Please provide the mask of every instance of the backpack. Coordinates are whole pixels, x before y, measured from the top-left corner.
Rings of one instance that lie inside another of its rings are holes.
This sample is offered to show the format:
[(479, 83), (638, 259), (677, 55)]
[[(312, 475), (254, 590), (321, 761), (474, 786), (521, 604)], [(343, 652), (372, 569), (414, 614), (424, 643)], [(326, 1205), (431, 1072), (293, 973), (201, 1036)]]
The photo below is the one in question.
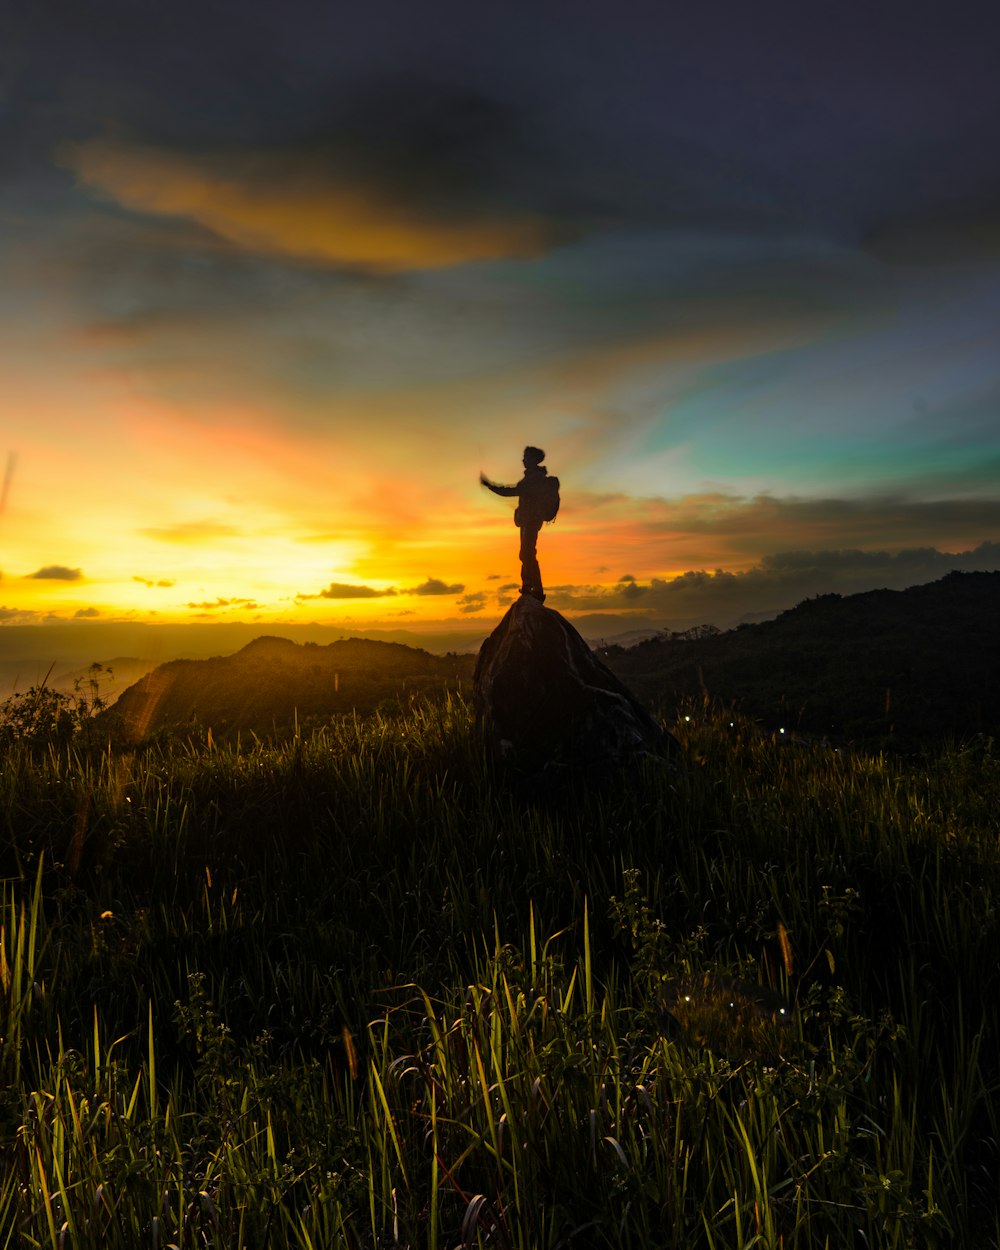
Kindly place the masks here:
[(540, 483), (538, 491), (538, 502), (539, 512), (543, 521), (548, 522), (554, 521), (558, 513), (560, 502), (560, 486), (559, 477), (548, 475)]

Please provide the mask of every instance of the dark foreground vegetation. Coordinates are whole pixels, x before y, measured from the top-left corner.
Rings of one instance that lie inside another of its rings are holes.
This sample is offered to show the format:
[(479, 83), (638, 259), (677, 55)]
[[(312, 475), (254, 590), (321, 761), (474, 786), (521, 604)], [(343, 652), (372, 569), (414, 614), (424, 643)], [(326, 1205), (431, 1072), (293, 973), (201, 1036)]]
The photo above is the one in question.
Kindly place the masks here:
[(87, 742), (84, 714), (52, 744), (13, 731), (3, 741), (0, 960), (0, 1247), (519, 1247), (829, 1248), (999, 1246), (1000, 758), (987, 738), (906, 760), (787, 745), (742, 722), (692, 711), (672, 726), (689, 754), (685, 773), (653, 770), (596, 791), (575, 783), (543, 802), (488, 767), (464, 704), (455, 699), (357, 720), (349, 716), (280, 743), (212, 743), (206, 734), (125, 751)]

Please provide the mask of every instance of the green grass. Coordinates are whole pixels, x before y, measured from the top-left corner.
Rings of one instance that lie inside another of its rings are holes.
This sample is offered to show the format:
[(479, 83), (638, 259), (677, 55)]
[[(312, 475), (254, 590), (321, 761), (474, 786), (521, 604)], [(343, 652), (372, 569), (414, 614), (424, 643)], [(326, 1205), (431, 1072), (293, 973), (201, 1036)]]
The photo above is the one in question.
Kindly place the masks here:
[(0, 1038), (0, 1247), (664, 1247), (869, 1247), (998, 1246), (1000, 1030), (1000, 760), (987, 740), (908, 760), (786, 745), (729, 718), (679, 721), (689, 765), (682, 774), (650, 769), (614, 784), (564, 786), (547, 798), (491, 769), (460, 700), (361, 721), (347, 718), (281, 744), (179, 741), (132, 752), (5, 743), (0, 778)]

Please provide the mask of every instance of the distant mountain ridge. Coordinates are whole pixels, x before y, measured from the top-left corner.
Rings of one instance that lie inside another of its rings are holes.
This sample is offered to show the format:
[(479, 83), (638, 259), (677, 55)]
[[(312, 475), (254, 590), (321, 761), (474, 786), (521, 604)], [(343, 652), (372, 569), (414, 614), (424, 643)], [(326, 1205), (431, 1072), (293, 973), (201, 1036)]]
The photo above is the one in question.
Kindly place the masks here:
[(759, 719), (772, 728), (796, 729), (841, 740), (878, 740), (901, 748), (944, 738), (1000, 732), (1000, 572), (953, 572), (938, 581), (901, 591), (879, 590), (847, 596), (829, 594), (810, 599), (766, 622), (744, 625), (727, 633), (687, 640), (663, 637), (625, 649), (612, 647), (601, 653), (607, 664), (649, 706), (671, 717), (685, 699), (705, 697)]
[[(877, 741), (900, 747), (976, 733), (1000, 733), (1000, 573), (954, 573), (939, 581), (901, 591), (879, 590), (843, 597), (834, 593), (809, 599), (771, 620), (699, 636), (660, 635), (632, 646), (608, 645), (598, 649), (602, 660), (648, 707), (670, 719), (691, 699), (731, 707), (775, 729), (780, 727), (845, 741)], [(475, 654), (439, 656), (399, 643), (352, 638), (321, 645), (262, 635), (232, 655), (200, 660), (175, 660), (161, 665), (124, 691), (105, 717), (135, 741), (166, 726), (210, 726), (215, 736), (246, 730), (262, 735), (339, 713), (365, 714), (411, 697), (470, 687)]]

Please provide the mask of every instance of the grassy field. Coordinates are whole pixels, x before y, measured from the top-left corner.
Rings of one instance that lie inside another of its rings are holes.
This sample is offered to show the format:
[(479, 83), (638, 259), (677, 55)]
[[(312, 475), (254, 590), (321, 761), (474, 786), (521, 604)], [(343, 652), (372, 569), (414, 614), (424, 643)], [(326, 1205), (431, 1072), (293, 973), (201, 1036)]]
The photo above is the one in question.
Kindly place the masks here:
[(0, 1247), (531, 1247), (984, 1247), (1000, 1245), (1000, 920), (1000, 758), (988, 740), (905, 760), (793, 745), (694, 710), (674, 728), (688, 752), (686, 772), (646, 771), (593, 790), (576, 780), (543, 797), (489, 767), (464, 704), (454, 700), (364, 720), (346, 718), (280, 744), (173, 741), (125, 753), (76, 738), (50, 746), (13, 737), (3, 745), (0, 943)]

